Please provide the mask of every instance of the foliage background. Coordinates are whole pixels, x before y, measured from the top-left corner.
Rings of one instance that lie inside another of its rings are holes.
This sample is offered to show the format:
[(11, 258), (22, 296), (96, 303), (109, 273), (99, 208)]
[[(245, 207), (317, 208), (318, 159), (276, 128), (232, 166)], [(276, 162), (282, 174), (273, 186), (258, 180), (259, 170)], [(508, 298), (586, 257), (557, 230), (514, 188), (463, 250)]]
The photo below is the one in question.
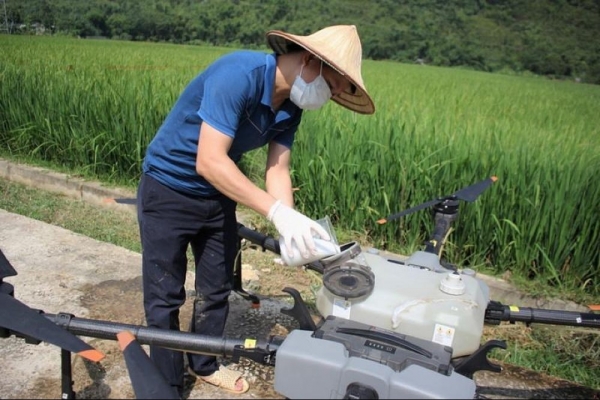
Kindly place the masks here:
[(296, 0), (292, 1), (270, 0), (20, 0), (6, 0), (8, 27), (12, 33), (60, 34), (81, 37), (102, 37), (116, 39), (255, 48), (262, 48), (265, 44), (264, 35), (267, 30), (280, 29), (299, 34), (309, 34), (327, 25), (340, 24), (355, 24), (361, 35), (365, 57), (376, 60), (391, 60), (440, 66), (459, 66), (488, 72), (529, 73), (600, 84), (600, 0)]

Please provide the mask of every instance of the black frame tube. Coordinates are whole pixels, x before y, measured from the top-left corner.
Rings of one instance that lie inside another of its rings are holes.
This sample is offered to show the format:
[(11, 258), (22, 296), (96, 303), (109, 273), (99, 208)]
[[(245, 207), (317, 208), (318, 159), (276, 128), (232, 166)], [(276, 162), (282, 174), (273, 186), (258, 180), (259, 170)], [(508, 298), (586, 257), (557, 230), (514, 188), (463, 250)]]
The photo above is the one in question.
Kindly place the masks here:
[[(272, 237), (252, 229), (246, 227), (242, 224), (238, 222), (238, 236), (260, 246), (264, 252), (264, 250), (268, 250), (276, 254), (280, 255), (281, 253), (279, 242)], [(313, 270), (321, 274), (323, 274), (325, 267), (319, 260), (305, 264), (306, 268)]]
[(246, 227), (242, 224), (238, 223), (238, 236), (247, 240), (255, 244), (260, 246), (264, 250), (268, 250), (276, 254), (280, 254), (280, 249), (279, 242), (272, 237), (261, 233), (257, 231)]
[[(108, 321), (79, 318), (67, 313), (49, 314), (42, 314), (58, 325), (63, 327), (70, 332), (78, 336), (85, 336), (109, 340), (117, 340), (117, 332), (128, 331), (132, 333), (140, 344), (153, 345), (170, 349), (207, 355), (232, 357), (239, 353), (240, 349), (252, 351), (252, 349), (245, 349), (245, 339), (232, 339), (221, 337), (202, 335), (196, 333), (176, 331)], [(273, 336), (269, 341), (252, 339), (256, 341), (255, 348), (275, 353), (279, 346)]]
[(485, 322), (491, 324), (499, 324), (500, 321), (519, 322), (523, 322), (527, 324), (535, 323), (566, 326), (583, 327), (600, 328), (600, 314), (578, 312), (574, 311), (567, 311), (511, 306), (504, 305), (496, 301), (491, 301), (488, 305), (485, 315)]

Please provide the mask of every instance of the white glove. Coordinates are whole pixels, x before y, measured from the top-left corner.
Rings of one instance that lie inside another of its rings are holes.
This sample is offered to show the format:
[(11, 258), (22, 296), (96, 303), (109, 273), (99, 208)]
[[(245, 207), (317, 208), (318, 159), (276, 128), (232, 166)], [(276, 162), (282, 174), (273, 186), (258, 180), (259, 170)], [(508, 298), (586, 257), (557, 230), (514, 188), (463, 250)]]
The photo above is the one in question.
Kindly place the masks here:
[(306, 258), (310, 257), (309, 250), (313, 255), (318, 253), (312, 236), (317, 236), (324, 240), (331, 240), (330, 236), (322, 226), (304, 215), (285, 205), (278, 199), (271, 207), (267, 217), (275, 226), (281, 236), (283, 237), (286, 250), (291, 258), (293, 254), (292, 240), (294, 241), (302, 257)]

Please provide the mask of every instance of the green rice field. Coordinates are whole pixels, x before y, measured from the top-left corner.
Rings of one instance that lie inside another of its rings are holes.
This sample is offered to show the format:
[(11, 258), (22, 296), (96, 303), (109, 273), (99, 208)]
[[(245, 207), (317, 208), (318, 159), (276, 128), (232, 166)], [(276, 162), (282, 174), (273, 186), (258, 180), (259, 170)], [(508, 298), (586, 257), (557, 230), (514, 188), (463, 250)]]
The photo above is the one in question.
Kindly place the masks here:
[[(444, 255), (454, 264), (496, 274), (506, 272), (557, 290), (580, 290), (597, 299), (600, 294), (598, 275), (600, 260), (600, 86), (417, 65), (364, 60), (363, 77), (377, 108), (373, 116), (357, 115), (331, 102), (320, 110), (306, 112), (294, 146), (293, 175), (298, 209), (317, 219), (329, 214), (342, 239), (355, 235), (367, 236), (379, 247), (408, 254), (420, 247), (433, 227), (430, 213), (425, 210), (380, 226), (376, 220), (496, 175), (499, 180), (473, 203), (461, 202), (460, 215), (444, 246)], [(0, 35), (0, 155), (16, 159), (35, 160), (107, 181), (136, 185), (145, 148), (186, 83), (217, 57), (233, 49), (117, 41)], [(262, 184), (264, 149), (248, 154), (241, 167), (258, 183)]]

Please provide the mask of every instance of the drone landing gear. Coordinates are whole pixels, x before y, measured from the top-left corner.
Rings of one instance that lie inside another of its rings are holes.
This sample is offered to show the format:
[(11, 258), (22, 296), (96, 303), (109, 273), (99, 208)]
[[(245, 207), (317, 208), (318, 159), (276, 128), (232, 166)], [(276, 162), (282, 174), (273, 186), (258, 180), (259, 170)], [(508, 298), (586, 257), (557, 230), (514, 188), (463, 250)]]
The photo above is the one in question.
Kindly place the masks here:
[(242, 274), (241, 247), (241, 238), (238, 245), (237, 255), (234, 267), (233, 287), (233, 291), (239, 295), (246, 300), (251, 302), (252, 308), (260, 308), (260, 299), (255, 295), (247, 291), (243, 288), (242, 281)]
[(67, 350), (61, 349), (61, 399), (76, 399), (76, 394), (73, 389), (74, 382), (72, 376), (72, 369), (71, 352)]
[[(72, 355), (71, 351), (61, 348), (61, 399), (76, 399), (76, 393), (73, 389), (73, 385), (74, 383), (72, 375)], [(66, 329), (74, 315), (66, 313), (58, 313), (57, 315), (56, 324), (61, 327)]]
[(498, 365), (490, 362), (487, 357), (489, 352), (495, 348), (507, 349), (506, 342), (499, 340), (490, 340), (484, 344), (472, 354), (455, 366), (455, 371), (460, 374), (471, 379), (473, 378), (473, 374), (478, 371), (485, 370), (496, 372), (501, 372), (501, 367)]
[(290, 309), (282, 308), (281, 311), (282, 313), (291, 317), (298, 321), (300, 330), (315, 331), (317, 327), (311, 316), (309, 311), (300, 294), (296, 289), (288, 287), (284, 287), (283, 291), (291, 295), (294, 301), (294, 306)]

